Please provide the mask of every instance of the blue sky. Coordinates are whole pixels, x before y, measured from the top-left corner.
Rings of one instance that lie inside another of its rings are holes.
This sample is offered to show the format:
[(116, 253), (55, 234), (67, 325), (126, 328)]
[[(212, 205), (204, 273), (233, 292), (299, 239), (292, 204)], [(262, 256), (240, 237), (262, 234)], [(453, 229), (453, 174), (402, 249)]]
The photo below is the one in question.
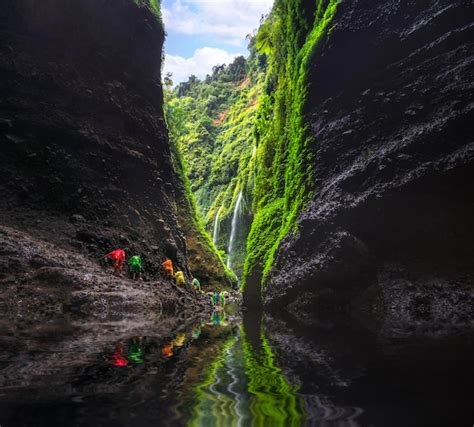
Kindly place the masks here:
[(207, 73), (211, 73), (212, 66), (219, 64), (232, 62), (235, 57), (241, 55), (248, 56), (246, 36), (259, 26), (261, 15), (269, 12), (274, 0), (162, 0), (161, 5), (167, 38), (165, 42), (165, 61), (163, 74), (169, 72), (173, 74), (172, 80), (176, 83), (187, 80), (189, 75), (194, 74), (200, 78), (204, 78)]

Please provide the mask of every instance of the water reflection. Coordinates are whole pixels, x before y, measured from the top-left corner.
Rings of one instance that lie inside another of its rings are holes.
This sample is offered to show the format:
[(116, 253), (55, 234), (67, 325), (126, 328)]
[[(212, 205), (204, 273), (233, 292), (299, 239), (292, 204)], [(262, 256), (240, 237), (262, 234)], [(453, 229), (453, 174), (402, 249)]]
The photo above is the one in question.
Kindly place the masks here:
[(121, 341), (116, 344), (113, 353), (105, 358), (111, 365), (119, 367), (123, 367), (127, 366), (131, 363), (138, 365), (144, 363), (143, 356), (144, 348), (144, 337), (134, 337), (129, 340), (127, 345)]
[(131, 340), (131, 341), (128, 347), (128, 360), (136, 364), (143, 364), (144, 362), (143, 358), (144, 346), (144, 337), (136, 337)]
[(214, 362), (210, 365), (204, 376), (204, 380), (195, 389), (195, 403), (192, 410), (192, 417), (188, 425), (195, 426), (237, 426), (250, 425), (295, 426), (300, 425), (304, 417), (304, 405), (302, 399), (297, 396), (297, 389), (288, 383), (275, 363), (272, 351), (265, 338), (263, 326), (258, 325), (263, 345), (259, 351), (255, 349), (247, 338), (244, 328), (240, 326), (237, 335), (229, 339)]
[(113, 353), (108, 359), (109, 363), (115, 366), (119, 367), (123, 367), (128, 365), (128, 361), (125, 356), (125, 347), (123, 343), (119, 342), (117, 344)]
[[(437, 372), (445, 365), (438, 363), (421, 380), (419, 376), (428, 365), (425, 359), (421, 365), (408, 366), (406, 357), (400, 370), (398, 361), (379, 353), (369, 338), (348, 326), (321, 325), (304, 328), (268, 318), (264, 328), (260, 316), (244, 316), (244, 323), (237, 323), (222, 310), (216, 310), (206, 319), (187, 324), (180, 324), (163, 318), (159, 324), (134, 327), (129, 323), (95, 325), (76, 327), (68, 325), (41, 331), (37, 329), (0, 329), (0, 341), (6, 344), (0, 351), (0, 425), (143, 426), (283, 426), (354, 427), (358, 426), (443, 425), (432, 420), (445, 420), (458, 408), (469, 407), (454, 384), (462, 384), (468, 377), (462, 369), (462, 375), (441, 378)], [(437, 384), (445, 380), (452, 386), (430, 387), (430, 375)], [(127, 327), (133, 332), (124, 337), (121, 332)], [(386, 414), (389, 409), (392, 417), (387, 420)]]
[(227, 326), (229, 322), (226, 322), (225, 311), (223, 310), (214, 310), (211, 315), (210, 323), (209, 321), (208, 323), (209, 325), (222, 326)]

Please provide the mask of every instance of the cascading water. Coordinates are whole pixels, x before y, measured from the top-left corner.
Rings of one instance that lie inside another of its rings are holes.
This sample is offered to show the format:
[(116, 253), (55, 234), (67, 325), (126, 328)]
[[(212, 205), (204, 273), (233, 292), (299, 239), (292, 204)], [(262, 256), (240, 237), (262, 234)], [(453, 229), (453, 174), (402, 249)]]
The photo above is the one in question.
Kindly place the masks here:
[(237, 231), (238, 222), (242, 201), (242, 192), (240, 192), (237, 199), (234, 210), (232, 219), (231, 228), (231, 233), (229, 241), (227, 267), (232, 270), (232, 255), (234, 250)]
[(213, 242), (216, 246), (218, 238), (220, 230), (220, 225), (219, 218), (222, 207), (217, 211), (217, 213), (215, 217), (213, 231)]

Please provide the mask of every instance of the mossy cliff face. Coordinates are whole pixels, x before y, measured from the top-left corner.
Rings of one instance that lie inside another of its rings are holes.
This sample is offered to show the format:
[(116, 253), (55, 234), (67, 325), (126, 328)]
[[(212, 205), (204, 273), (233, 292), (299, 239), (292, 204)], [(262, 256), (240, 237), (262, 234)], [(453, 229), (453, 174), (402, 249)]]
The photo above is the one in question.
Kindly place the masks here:
[[(0, 157), (3, 178), (0, 183), (2, 195), (0, 214), (2, 223), (50, 242), (68, 251), (99, 258), (110, 249), (120, 246), (143, 256), (146, 275), (153, 278), (161, 271), (160, 264), (165, 256), (173, 257), (178, 267), (190, 273), (186, 239), (199, 240), (194, 230), (183, 231), (181, 220), (193, 221), (193, 212), (186, 210), (177, 212), (185, 197), (185, 189), (173, 164), (168, 135), (163, 115), (163, 97), (160, 79), (161, 58), (164, 33), (157, 2), (126, 0), (45, 1), (6, 0), (0, 11), (0, 138), (2, 146)], [(223, 268), (216, 266), (218, 276), (224, 276)], [(200, 256), (206, 260), (209, 254), (204, 252)], [(215, 259), (208, 259), (207, 264), (211, 265)]]
[[(304, 188), (310, 188), (312, 196), (299, 216), (298, 227), (279, 243), (276, 256), (265, 282), (264, 299), (269, 308), (286, 306), (287, 311), (313, 314), (326, 309), (348, 307), (371, 325), (390, 334), (396, 329), (402, 334), (433, 333), (449, 333), (467, 326), (473, 281), (472, 242), (474, 235), (472, 189), (474, 153), (468, 130), (472, 108), (469, 84), (470, 42), (472, 35), (468, 18), (474, 10), (464, 2), (439, 1), (435, 2), (353, 1), (339, 3), (327, 37), (323, 37), (308, 59), (304, 75), (307, 94), (301, 111), (309, 139), (306, 144), (311, 172)], [(262, 230), (274, 220), (270, 217), (253, 225)], [(282, 210), (284, 205), (275, 201), (265, 209)]]
[(260, 283), (265, 281), (275, 259), (275, 254), (283, 237), (295, 230), (299, 214), (311, 197), (312, 191), (311, 139), (304, 111), (308, 101), (308, 74), (310, 61), (319, 44), (328, 36), (339, 1), (299, 1), (277, 0), (270, 15), (260, 28), (256, 40), (256, 46), (260, 53), (267, 57), (268, 64), (263, 93), (259, 102), (255, 132), (257, 158), (253, 207), (255, 217), (247, 240), (247, 255), (244, 268), (245, 299), (248, 304), (258, 303), (260, 299)]

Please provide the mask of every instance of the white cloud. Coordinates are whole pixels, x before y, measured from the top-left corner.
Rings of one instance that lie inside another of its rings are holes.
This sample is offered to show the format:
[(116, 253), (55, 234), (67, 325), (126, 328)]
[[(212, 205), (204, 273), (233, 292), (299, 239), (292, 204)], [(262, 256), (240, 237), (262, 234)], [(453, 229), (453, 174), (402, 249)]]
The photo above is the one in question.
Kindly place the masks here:
[(245, 46), (245, 36), (258, 27), (261, 15), (269, 12), (274, 0), (175, 0), (170, 7), (161, 7), (166, 31), (190, 35), (203, 34), (216, 36), (224, 43), (240, 46)]
[(211, 72), (213, 66), (220, 64), (229, 64), (238, 56), (243, 55), (240, 53), (230, 53), (222, 49), (207, 47), (195, 49), (193, 56), (189, 58), (187, 58), (177, 55), (166, 55), (163, 70), (163, 75), (169, 72), (173, 73), (172, 80), (176, 83), (186, 81), (191, 74), (193, 74), (202, 79)]

